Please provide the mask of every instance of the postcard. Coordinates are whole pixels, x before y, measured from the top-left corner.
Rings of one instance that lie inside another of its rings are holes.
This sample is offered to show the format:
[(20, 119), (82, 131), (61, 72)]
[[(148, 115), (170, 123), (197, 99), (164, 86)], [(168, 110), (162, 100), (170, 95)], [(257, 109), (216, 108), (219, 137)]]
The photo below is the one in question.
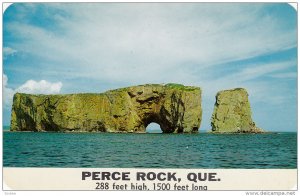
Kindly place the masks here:
[(202, 3), (198, 2), (182, 3), (122, 3), (118, 2), (104, 3), (33, 3), (25, 2), (8, 4), (3, 3), (3, 122), (2, 140), (3, 144), (3, 190), (8, 194), (12, 191), (58, 191), (62, 190), (109, 191), (246, 191), (246, 195), (271, 195), (272, 191), (286, 195), (294, 195), (298, 189), (297, 170), (298, 80), (297, 53), (297, 3)]

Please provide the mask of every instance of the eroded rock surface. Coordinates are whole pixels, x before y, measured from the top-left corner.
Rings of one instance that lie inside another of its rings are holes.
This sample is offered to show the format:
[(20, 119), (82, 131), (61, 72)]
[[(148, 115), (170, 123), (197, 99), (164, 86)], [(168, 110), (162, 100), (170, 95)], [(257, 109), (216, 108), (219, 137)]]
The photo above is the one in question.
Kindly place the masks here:
[(242, 88), (237, 88), (230, 90), (226, 90), (218, 92), (216, 96), (216, 100), (211, 120), (212, 132), (219, 133), (259, 133), (264, 131), (256, 126), (252, 119), (251, 112), (250, 104), (248, 98), (248, 94), (246, 90)]
[(202, 116), (201, 99), (201, 89), (197, 87), (185, 86), (177, 84), (168, 84), (164, 85), (154, 84), (149, 84), (113, 90), (98, 94), (80, 94), (58, 95), (35, 95), (16, 93), (14, 96), (11, 119), (11, 131), (70, 131), (93, 132), (145, 132), (147, 125), (153, 122), (159, 124), (163, 133), (183, 133), (198, 132), (200, 125)]

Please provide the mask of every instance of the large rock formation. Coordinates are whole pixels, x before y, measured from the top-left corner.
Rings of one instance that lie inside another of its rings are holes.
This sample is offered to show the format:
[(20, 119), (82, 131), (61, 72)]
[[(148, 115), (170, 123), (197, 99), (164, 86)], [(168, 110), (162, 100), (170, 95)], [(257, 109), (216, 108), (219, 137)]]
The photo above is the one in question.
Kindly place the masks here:
[(80, 94), (58, 95), (34, 95), (17, 93), (14, 95), (11, 119), (11, 131), (70, 131), (93, 132), (145, 132), (147, 125), (153, 122), (159, 124), (163, 133), (183, 133), (198, 132), (202, 117), (201, 100), (201, 89), (197, 87), (186, 86), (175, 84), (169, 84), (163, 85), (154, 84), (150, 85), (142, 85), (108, 91), (100, 94)]
[(212, 132), (217, 133), (256, 133), (263, 132), (262, 129), (256, 127), (252, 119), (251, 115), (251, 111), (250, 104), (248, 98), (248, 94), (246, 90), (242, 88), (237, 88), (232, 90), (226, 90), (218, 92), (216, 96), (216, 100), (214, 108), (214, 111), (212, 115), (212, 120), (211, 124), (212, 128)]

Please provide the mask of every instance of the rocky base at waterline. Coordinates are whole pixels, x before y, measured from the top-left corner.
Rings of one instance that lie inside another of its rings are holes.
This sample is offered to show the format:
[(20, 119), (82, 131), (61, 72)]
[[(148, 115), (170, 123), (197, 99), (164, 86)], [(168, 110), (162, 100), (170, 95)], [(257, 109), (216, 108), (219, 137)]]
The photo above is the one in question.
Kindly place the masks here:
[(256, 126), (252, 119), (251, 112), (250, 104), (248, 98), (248, 94), (246, 90), (242, 88), (237, 88), (230, 90), (226, 90), (218, 92), (216, 96), (216, 100), (214, 108), (214, 111), (212, 115), (211, 122), (212, 129), (211, 133), (264, 133), (265, 131), (260, 128), (256, 127)]
[(209, 134), (279, 134), (276, 132), (272, 132), (266, 131), (260, 128), (256, 127), (257, 128), (247, 131), (214, 131), (210, 130), (206, 132)]
[(201, 96), (201, 90), (199, 87), (185, 86), (178, 84), (168, 84), (164, 85), (156, 84), (147, 84), (108, 91), (104, 93), (93, 94), (89, 93), (81, 94), (57, 95), (36, 95), (17, 93), (14, 95), (11, 118), (11, 131), (25, 131), (80, 132), (111, 132), (138, 133), (145, 132), (146, 127), (153, 122), (159, 124), (163, 133), (197, 133), (202, 119)]

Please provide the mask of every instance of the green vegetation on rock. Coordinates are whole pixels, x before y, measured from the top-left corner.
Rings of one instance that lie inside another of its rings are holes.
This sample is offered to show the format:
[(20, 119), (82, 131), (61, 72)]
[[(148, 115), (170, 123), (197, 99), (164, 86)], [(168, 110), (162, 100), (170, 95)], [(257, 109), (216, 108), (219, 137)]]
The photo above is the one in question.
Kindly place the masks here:
[(246, 90), (242, 88), (237, 88), (230, 90), (226, 90), (218, 92), (216, 96), (216, 100), (211, 120), (212, 132), (217, 133), (259, 133), (264, 131), (256, 126), (252, 119), (251, 115), (251, 111), (250, 104), (248, 98), (248, 94)]
[(164, 133), (185, 133), (198, 132), (200, 125), (202, 116), (201, 99), (201, 89), (197, 87), (192, 87), (175, 84), (160, 85), (158, 84), (147, 84), (106, 91), (108, 92), (97, 94), (91, 93), (87, 93), (63, 95), (34, 95), (19, 93), (14, 94), (11, 119), (11, 131), (56, 131), (97, 132), (145, 132), (146, 127), (153, 122), (158, 123)]
[(169, 83), (165, 85), (167, 87), (181, 90), (188, 91), (198, 90), (199, 89), (198, 87), (190, 86), (185, 86), (181, 84), (171, 83)]

